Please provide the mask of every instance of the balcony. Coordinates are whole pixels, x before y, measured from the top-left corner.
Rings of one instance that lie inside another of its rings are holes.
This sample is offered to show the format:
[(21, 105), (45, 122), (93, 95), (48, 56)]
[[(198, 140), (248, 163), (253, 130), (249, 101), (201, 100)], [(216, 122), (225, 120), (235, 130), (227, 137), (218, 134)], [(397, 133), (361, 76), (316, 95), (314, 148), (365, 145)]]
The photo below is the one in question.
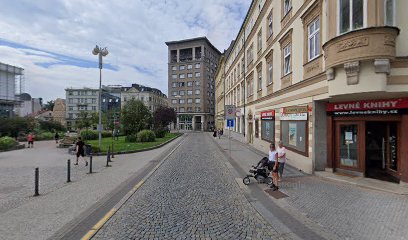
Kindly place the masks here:
[(379, 59), (394, 59), (396, 55), (396, 38), (399, 33), (399, 29), (395, 27), (369, 27), (371, 28), (366, 28), (349, 32), (334, 38), (330, 40), (323, 45), (326, 69), (332, 68), (341, 65), (352, 62)]

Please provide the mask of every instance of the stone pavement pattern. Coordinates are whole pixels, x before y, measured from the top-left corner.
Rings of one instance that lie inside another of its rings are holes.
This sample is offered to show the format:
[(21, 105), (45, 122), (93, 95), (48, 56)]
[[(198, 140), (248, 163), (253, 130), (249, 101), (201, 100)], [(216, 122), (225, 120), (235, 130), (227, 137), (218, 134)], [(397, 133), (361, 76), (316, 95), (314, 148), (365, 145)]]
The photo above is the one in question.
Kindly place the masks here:
[[(306, 217), (337, 236), (341, 239), (371, 240), (378, 239), (403, 240), (408, 238), (408, 196), (388, 193), (359, 187), (344, 183), (340, 183), (331, 181), (310, 175), (299, 174), (299, 172), (289, 166), (285, 166), (284, 180), (281, 184), (280, 191), (290, 196), (284, 199), (274, 200), (282, 206), (287, 206), (293, 208), (294, 212)], [(267, 154), (256, 150), (249, 146), (236, 141), (232, 141), (232, 158), (246, 171), (249, 165), (253, 164), (253, 159), (259, 159)], [(227, 138), (216, 139), (223, 149), (227, 149), (229, 145)], [(251, 185), (248, 187), (263, 187), (263, 185)]]
[(224, 157), (212, 140), (203, 134), (193, 133), (188, 135), (183, 143), (120, 209), (104, 226), (93, 239), (285, 239), (255, 211), (244, 196), (231, 174), (223, 162)]

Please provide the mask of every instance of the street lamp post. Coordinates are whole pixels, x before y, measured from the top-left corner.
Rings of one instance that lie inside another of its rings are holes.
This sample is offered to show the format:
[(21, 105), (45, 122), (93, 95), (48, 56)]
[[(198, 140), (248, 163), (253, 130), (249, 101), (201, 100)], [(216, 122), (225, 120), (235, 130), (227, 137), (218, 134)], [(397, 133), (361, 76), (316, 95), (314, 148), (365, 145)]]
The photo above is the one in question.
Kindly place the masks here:
[(93, 50), (92, 53), (99, 56), (99, 66), (100, 72), (99, 91), (99, 122), (98, 126), (99, 138), (99, 149), (101, 149), (102, 128), (102, 122), (101, 124), (102, 114), (102, 91), (101, 87), (102, 75), (101, 69), (102, 71), (102, 57), (104, 57), (108, 55), (108, 51), (106, 47), (104, 48), (102, 48), (97, 45), (96, 46)]

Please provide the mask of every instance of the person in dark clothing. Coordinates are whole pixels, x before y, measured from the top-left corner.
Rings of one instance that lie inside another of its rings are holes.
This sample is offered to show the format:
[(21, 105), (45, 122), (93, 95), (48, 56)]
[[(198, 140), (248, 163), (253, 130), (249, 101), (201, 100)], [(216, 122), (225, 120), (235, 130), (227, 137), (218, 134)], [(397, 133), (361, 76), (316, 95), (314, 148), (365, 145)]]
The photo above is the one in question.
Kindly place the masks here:
[(214, 129), (213, 134), (214, 139), (216, 136), (217, 138), (217, 129)]
[[(73, 165), (78, 165), (78, 163), (79, 157), (85, 158), (83, 157), (85, 156), (85, 152), (84, 148), (85, 144), (82, 140), (81, 137), (78, 137), (78, 140), (76, 144), (76, 163)], [(88, 162), (84, 159), (85, 161), (85, 166), (89, 165), (88, 164)]]
[(56, 132), (54, 137), (57, 144), (58, 144), (59, 136), (58, 132)]

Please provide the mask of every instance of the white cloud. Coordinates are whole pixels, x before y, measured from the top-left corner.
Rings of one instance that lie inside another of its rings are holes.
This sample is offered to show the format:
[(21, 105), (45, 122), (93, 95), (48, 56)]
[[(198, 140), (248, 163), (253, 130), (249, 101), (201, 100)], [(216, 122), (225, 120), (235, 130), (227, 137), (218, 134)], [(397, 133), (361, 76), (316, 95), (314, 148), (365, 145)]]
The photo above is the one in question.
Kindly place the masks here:
[[(98, 85), (98, 69), (64, 65), (53, 65), (47, 68), (35, 64), (61, 61), (60, 57), (50, 53), (54, 53), (89, 61), (97, 61), (96, 57), (92, 55), (91, 51), (95, 44), (108, 47), (110, 54), (103, 60), (117, 67), (118, 71), (103, 69), (103, 84), (118, 84), (129, 85), (133, 83), (139, 83), (160, 89), (167, 95), (167, 47), (164, 42), (206, 35), (212, 43), (221, 51), (227, 47), (232, 39), (236, 36), (250, 2), (246, 0), (141, 0), (130, 1), (123, 0), (107, 1), (85, 0), (43, 0), (33, 1), (26, 0), (10, 2), (2, 5), (0, 13), (0, 39), (6, 40), (49, 52), (1, 46), (0, 61), (25, 67), (26, 89), (32, 96), (53, 99), (64, 96), (66, 87), (80, 87), (85, 86), (94, 87)], [(139, 72), (131, 66), (137, 66), (153, 74)]]

